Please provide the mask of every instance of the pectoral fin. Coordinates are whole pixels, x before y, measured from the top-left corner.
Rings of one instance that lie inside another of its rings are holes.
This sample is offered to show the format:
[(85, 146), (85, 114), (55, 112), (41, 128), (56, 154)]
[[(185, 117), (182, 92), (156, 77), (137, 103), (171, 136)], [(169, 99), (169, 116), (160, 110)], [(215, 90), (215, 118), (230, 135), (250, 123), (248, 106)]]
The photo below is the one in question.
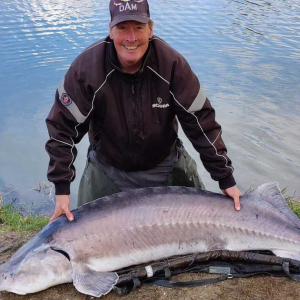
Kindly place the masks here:
[(109, 293), (114, 286), (117, 282), (119, 278), (117, 272), (99, 272), (92, 270), (85, 265), (73, 264), (72, 267), (72, 273), (73, 283), (76, 289), (81, 293), (90, 295), (95, 297), (99, 297), (108, 293)]

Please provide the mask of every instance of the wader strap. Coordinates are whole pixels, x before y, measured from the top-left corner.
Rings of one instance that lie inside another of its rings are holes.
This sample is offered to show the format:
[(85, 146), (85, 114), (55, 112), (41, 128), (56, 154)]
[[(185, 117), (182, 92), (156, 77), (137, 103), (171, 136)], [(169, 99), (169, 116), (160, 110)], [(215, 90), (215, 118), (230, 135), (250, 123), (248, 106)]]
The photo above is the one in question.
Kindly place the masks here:
[(132, 283), (131, 285), (126, 285), (121, 287), (115, 286), (113, 287), (113, 291), (117, 293), (120, 296), (122, 296), (131, 292), (132, 290), (141, 286), (141, 282), (139, 278), (138, 277), (134, 277), (131, 279)]
[(141, 286), (141, 282), (138, 277), (136, 277), (132, 278), (132, 279), (134, 286), (133, 288), (137, 288)]
[[(173, 272), (173, 275), (177, 274), (188, 273), (195, 273), (204, 272), (212, 274), (225, 274), (217, 278), (199, 280), (183, 282), (175, 282), (164, 279), (152, 279), (146, 281), (145, 283), (149, 283), (155, 285), (171, 288), (176, 287), (194, 287), (206, 285), (220, 282), (228, 279), (237, 278), (243, 278), (252, 276), (265, 274), (266, 275), (271, 275), (277, 277), (282, 277), (286, 276), (282, 273), (283, 267), (279, 266), (268, 265), (244, 266), (240, 269), (239, 267), (229, 264), (225, 265), (201, 266), (190, 267), (184, 270), (177, 270)], [(288, 267), (286, 267), (285, 273), (291, 278), (298, 281), (300, 280), (300, 275), (294, 275), (289, 273)], [(287, 261), (287, 266), (289, 264)]]
[(231, 274), (235, 278), (243, 277), (247, 277), (260, 274), (268, 274), (276, 276), (285, 276), (283, 272), (283, 267), (279, 265), (272, 265), (252, 264), (246, 265), (248, 264), (242, 264), (236, 265), (229, 263), (219, 262), (215, 262), (217, 263), (212, 262), (211, 265), (207, 264), (205, 265), (201, 265), (187, 268), (183, 270), (179, 270), (173, 271), (173, 275), (184, 273), (199, 273), (201, 272), (213, 274)]
[[(239, 252), (223, 250), (219, 250), (206, 253), (199, 253), (173, 258), (143, 266), (136, 266), (128, 270), (118, 272), (119, 276), (118, 284), (123, 288), (123, 294), (130, 292), (134, 285), (132, 281), (132, 277), (138, 277), (142, 284), (145, 283), (168, 287), (191, 287), (211, 284), (234, 278), (240, 278), (263, 274), (278, 277), (288, 277), (293, 280), (300, 281), (300, 262), (292, 259), (283, 258), (268, 254), (257, 252)], [(166, 280), (171, 276), (183, 273), (203, 273), (218, 274), (219, 278), (208, 279), (184, 282), (177, 282)], [(113, 289), (118, 293), (118, 288)]]
[(172, 274), (170, 268), (166, 267), (164, 268), (165, 278), (167, 280), (169, 280), (171, 278)]
[[(278, 277), (282, 277), (287, 276), (295, 281), (300, 281), (300, 274), (291, 274), (291, 271), (295, 273), (299, 273), (299, 267), (292, 266), (290, 270), (291, 265), (289, 261), (284, 261), (279, 265), (255, 264), (235, 263), (230, 263), (219, 261), (214, 261), (203, 264), (205, 265), (198, 265), (194, 266), (190, 265), (184, 268), (172, 270), (167, 266), (160, 270), (164, 272), (156, 275), (151, 267), (151, 272), (147, 271), (148, 265), (146, 269), (148, 278), (139, 280), (136, 273), (134, 278), (130, 277), (130, 283), (125, 286), (112, 288), (119, 295), (123, 295), (128, 293), (133, 289), (145, 283), (169, 288), (188, 287), (195, 287), (217, 283), (228, 279), (237, 278), (243, 278), (263, 274)], [(178, 282), (169, 280), (172, 275), (187, 273), (200, 273), (198, 272), (222, 275), (219, 277), (199, 280)]]
[(300, 275), (292, 274), (290, 272), (290, 268), (289, 263), (288, 261), (284, 261), (282, 266), (285, 273), (288, 277), (295, 281), (300, 281)]
[(227, 275), (218, 277), (218, 278), (207, 279), (191, 281), (181, 282), (177, 282), (166, 280), (161, 279), (157, 280), (152, 280), (154, 281), (146, 282), (154, 285), (161, 286), (170, 288), (179, 287), (196, 287), (211, 284), (216, 283), (229, 279), (233, 278), (231, 274), (229, 274)]

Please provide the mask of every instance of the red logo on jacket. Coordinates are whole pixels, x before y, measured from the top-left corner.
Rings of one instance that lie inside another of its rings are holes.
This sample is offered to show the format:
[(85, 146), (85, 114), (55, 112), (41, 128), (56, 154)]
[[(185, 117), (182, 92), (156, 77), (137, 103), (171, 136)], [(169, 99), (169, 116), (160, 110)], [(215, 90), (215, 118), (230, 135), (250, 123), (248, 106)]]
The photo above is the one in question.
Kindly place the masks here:
[(71, 98), (65, 93), (64, 92), (61, 96), (61, 100), (60, 98), (62, 104), (65, 106), (67, 106), (71, 104), (72, 102)]

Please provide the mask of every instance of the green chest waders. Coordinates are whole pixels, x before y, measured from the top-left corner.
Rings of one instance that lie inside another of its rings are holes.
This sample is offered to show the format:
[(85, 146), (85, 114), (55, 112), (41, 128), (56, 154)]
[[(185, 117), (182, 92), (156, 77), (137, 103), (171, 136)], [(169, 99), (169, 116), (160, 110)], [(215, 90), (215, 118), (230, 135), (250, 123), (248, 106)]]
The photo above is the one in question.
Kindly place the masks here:
[[(116, 193), (121, 192), (121, 191), (116, 185), (106, 174), (101, 167), (101, 165), (93, 163), (89, 156), (80, 182), (78, 195), (77, 206), (80, 206), (96, 199)], [(168, 176), (165, 183), (166, 186), (179, 186), (194, 187), (202, 189), (205, 189), (204, 185), (198, 175), (196, 163), (182, 146), (178, 146), (178, 152), (181, 154)]]

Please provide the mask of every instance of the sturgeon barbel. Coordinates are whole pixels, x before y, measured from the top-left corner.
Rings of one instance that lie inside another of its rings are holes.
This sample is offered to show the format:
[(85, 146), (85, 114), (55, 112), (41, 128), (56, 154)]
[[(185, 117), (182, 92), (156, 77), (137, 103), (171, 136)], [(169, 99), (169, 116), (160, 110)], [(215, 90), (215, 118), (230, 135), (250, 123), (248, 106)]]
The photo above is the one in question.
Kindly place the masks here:
[(232, 199), (222, 195), (193, 188), (181, 187), (166, 187), (146, 188), (123, 192), (99, 199), (73, 210), (75, 220), (70, 223), (64, 215), (48, 225), (14, 254), (11, 259), (0, 267), (0, 291), (8, 291), (20, 294), (34, 293), (55, 285), (72, 282), (79, 292), (98, 297), (108, 293), (118, 281), (116, 270), (129, 266), (167, 258), (172, 256), (217, 250), (243, 251), (248, 250), (271, 250), (275, 255), (300, 260), (300, 219), (290, 210), (280, 192), (277, 183), (267, 183), (241, 197), (242, 210), (238, 212), (234, 210)]

